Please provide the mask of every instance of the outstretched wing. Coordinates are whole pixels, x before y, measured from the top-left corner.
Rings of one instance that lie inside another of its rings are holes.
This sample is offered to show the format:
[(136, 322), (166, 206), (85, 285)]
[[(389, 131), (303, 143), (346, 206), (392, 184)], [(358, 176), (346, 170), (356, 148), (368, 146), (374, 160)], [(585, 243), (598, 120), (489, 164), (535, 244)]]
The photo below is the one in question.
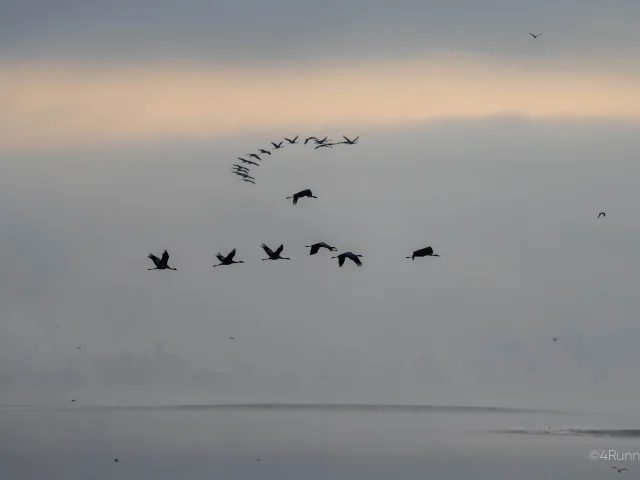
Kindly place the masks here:
[(227, 256), (225, 259), (227, 261), (231, 261), (234, 257), (236, 253), (236, 249), (234, 248)]
[(282, 243), (278, 248), (275, 253), (276, 255), (280, 255), (282, 253), (284, 246)]
[(166, 249), (163, 253), (161, 260), (161, 265), (166, 266), (167, 266), (169, 257), (168, 251), (167, 253)]
[(341, 256), (338, 256), (339, 263), (339, 267), (342, 267), (344, 263), (345, 259), (345, 256), (343, 255), (339, 255)]
[(310, 255), (313, 255), (317, 253), (318, 252), (321, 245), (322, 244), (315, 244), (311, 246)]
[(157, 267), (159, 265), (160, 259), (154, 255), (149, 253), (148, 258), (151, 259), (156, 266)]
[(274, 253), (267, 245), (263, 243), (261, 246), (265, 252), (266, 252), (269, 257), (271, 257), (275, 254)]
[(217, 255), (216, 256), (219, 261), (222, 262), (225, 260), (225, 257), (221, 255), (221, 253), (219, 252), (215, 254)]
[(298, 201), (299, 196), (298, 194), (294, 194), (293, 197), (293, 204), (296, 205)]

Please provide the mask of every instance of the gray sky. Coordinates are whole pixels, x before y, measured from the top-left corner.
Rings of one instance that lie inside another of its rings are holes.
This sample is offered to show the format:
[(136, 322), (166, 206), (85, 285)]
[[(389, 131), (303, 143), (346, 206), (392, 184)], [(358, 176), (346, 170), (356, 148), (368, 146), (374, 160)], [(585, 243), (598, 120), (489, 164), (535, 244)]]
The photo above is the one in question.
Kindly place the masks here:
[[(640, 105), (638, 101), (635, 29), (640, 6), (632, 2), (565, 1), (513, 2), (297, 2), (289, 1), (161, 2), (1, 2), (0, 34), (0, 118), (0, 217), (4, 224), (0, 238), (0, 403), (128, 403), (243, 401), (332, 401), (487, 404), (557, 408), (626, 410), (634, 407), (638, 388), (638, 229), (636, 219)], [(361, 135), (359, 145), (317, 151), (297, 144), (264, 158), (255, 186), (238, 183), (227, 171), (233, 160), (285, 136), (329, 135), (334, 139)], [(326, 251), (311, 257), (303, 246), (322, 241), (363, 255), (364, 267), (338, 266)], [(166, 247), (178, 272), (149, 272), (148, 252), (159, 255)], [(262, 241), (275, 248), (282, 242), (291, 262), (260, 262)], [(246, 79), (231, 67), (265, 58), (276, 63)], [(212, 269), (216, 252), (234, 249), (246, 264)], [(404, 257), (429, 244), (442, 257), (411, 262)], [(319, 197), (292, 206), (284, 197), (308, 187)], [(467, 54), (478, 77), (445, 60)], [(326, 78), (314, 69), (321, 60), (334, 69)], [(376, 69), (349, 67), (360, 58), (377, 64)], [(254, 104), (259, 93), (271, 91), (273, 103)], [(602, 68), (612, 58), (625, 67), (612, 71)], [(536, 61), (557, 65), (549, 75)], [(585, 60), (596, 62), (585, 70), (573, 65)], [(433, 53), (429, 71), (418, 68)], [(506, 97), (496, 110), (489, 104)], [(527, 33), (544, 32), (536, 41)]]
[[(640, 14), (640, 5), (632, 1), (558, 0), (488, 0), (481, 2), (470, 0), (427, 1), (407, 0), (392, 2), (382, 0), (318, 1), (302, 0), (219, 0), (215, 1), (133, 0), (93, 1), (3, 0), (0, 4), (0, 57), (12, 60), (43, 60), (79, 59), (98, 63), (121, 60), (136, 62), (153, 59), (192, 59), (214, 61), (288, 63), (294, 61), (328, 58), (351, 61), (367, 58), (394, 58), (454, 51), (468, 51), (508, 57), (513, 61), (526, 57), (559, 56), (567, 62), (580, 57), (604, 59), (621, 55), (630, 61), (640, 48), (636, 38), (636, 20)], [(544, 34), (533, 51), (529, 31)]]
[[(497, 118), (480, 121), (451, 121), (394, 130), (355, 130), (344, 133), (362, 136), (358, 145), (317, 151), (297, 144), (275, 153), (257, 169), (255, 186), (237, 183), (227, 170), (235, 156), (268, 145), (269, 136), (252, 135), (213, 142), (11, 154), (4, 159), (1, 192), (3, 228), (1, 244), (0, 394), (4, 403), (66, 403), (73, 397), (86, 404), (141, 404), (274, 401), (346, 401), (392, 403), (487, 404), (572, 409), (630, 410), (637, 395), (640, 329), (635, 321), (640, 304), (635, 291), (640, 264), (636, 249), (639, 231), (634, 213), (638, 200), (635, 155), (639, 146), (636, 125), (614, 121), (540, 122), (514, 118)], [(319, 240), (364, 255), (362, 269), (347, 262), (341, 270), (326, 251), (312, 257), (304, 247)], [(166, 247), (178, 272), (150, 271), (149, 252), (160, 254)], [(262, 262), (261, 242), (276, 247), (282, 242), (292, 261)], [(246, 264), (213, 269), (215, 252), (234, 249)], [(405, 260), (412, 250), (431, 244), (441, 258)], [(320, 198), (303, 200), (295, 207), (284, 197), (308, 187)], [(283, 132), (283, 136), (312, 134), (338, 136), (339, 131)], [(595, 218), (602, 209), (608, 218)]]

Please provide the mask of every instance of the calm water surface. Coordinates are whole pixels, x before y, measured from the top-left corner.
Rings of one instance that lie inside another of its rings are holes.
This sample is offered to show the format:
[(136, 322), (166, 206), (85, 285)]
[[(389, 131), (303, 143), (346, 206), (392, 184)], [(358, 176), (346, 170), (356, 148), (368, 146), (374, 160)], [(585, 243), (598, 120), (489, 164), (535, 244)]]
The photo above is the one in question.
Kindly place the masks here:
[(598, 479), (619, 474), (611, 469), (612, 465), (629, 468), (628, 479), (640, 475), (640, 454), (631, 461), (589, 460), (590, 450), (615, 450), (618, 454), (640, 452), (640, 433), (631, 431), (639, 424), (625, 416), (585, 414), (468, 411), (433, 409), (395, 411), (375, 410), (287, 409), (243, 408), (165, 408), (135, 409), (2, 407), (0, 411), (0, 479), (4, 480), (201, 479), (429, 479)]

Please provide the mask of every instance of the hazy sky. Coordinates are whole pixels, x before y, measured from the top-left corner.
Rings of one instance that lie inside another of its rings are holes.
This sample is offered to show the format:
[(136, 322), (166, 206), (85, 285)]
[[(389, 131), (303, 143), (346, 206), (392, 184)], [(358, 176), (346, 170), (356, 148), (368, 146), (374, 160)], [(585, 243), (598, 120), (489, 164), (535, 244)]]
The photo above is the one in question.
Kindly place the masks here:
[[(637, 2), (554, 1), (330, 2), (284, 1), (0, 1), (0, 392), (0, 403), (153, 403), (240, 401), (336, 401), (475, 404), (614, 410), (634, 408), (640, 391), (639, 254), (640, 226), (637, 221), (640, 136), (640, 75), (636, 29), (640, 6)], [(361, 137), (358, 145), (316, 150), (296, 144), (266, 157), (256, 171), (257, 185), (240, 184), (228, 171), (234, 160), (286, 136), (328, 135), (337, 141), (342, 134)], [(362, 269), (347, 262), (341, 270), (326, 251), (310, 257), (304, 246), (321, 241), (364, 255)], [(158, 256), (166, 247), (178, 272), (150, 271), (149, 252)], [(291, 262), (262, 262), (261, 242), (274, 248), (283, 242)], [(214, 269), (215, 253), (234, 249), (246, 264)], [(432, 245), (441, 258), (406, 260), (414, 249)], [(319, 199), (303, 199), (294, 207), (285, 197), (309, 187)]]

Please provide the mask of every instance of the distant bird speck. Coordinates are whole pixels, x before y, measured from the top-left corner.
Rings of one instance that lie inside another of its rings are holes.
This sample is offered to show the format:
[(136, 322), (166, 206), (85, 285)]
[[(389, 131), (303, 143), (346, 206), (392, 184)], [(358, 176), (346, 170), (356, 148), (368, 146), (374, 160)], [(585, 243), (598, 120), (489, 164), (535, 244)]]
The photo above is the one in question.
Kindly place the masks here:
[(542, 33), (536, 34), (538, 35), (531, 33), (529, 34), (535, 39), (542, 35)]
[(71, 402), (71, 403), (75, 403), (76, 401), (76, 399), (72, 399)]
[(599, 219), (602, 215), (603, 216), (606, 218), (606, 216), (605, 212), (600, 212), (598, 216)]
[(229, 337), (230, 340), (234, 340), (235, 342), (235, 338), (233, 337)]
[(271, 152), (267, 150), (261, 149), (260, 148), (259, 153), (264, 154), (271, 155)]
[(552, 339), (555, 343), (556, 341), (557, 343), (558, 337), (552, 337)]

